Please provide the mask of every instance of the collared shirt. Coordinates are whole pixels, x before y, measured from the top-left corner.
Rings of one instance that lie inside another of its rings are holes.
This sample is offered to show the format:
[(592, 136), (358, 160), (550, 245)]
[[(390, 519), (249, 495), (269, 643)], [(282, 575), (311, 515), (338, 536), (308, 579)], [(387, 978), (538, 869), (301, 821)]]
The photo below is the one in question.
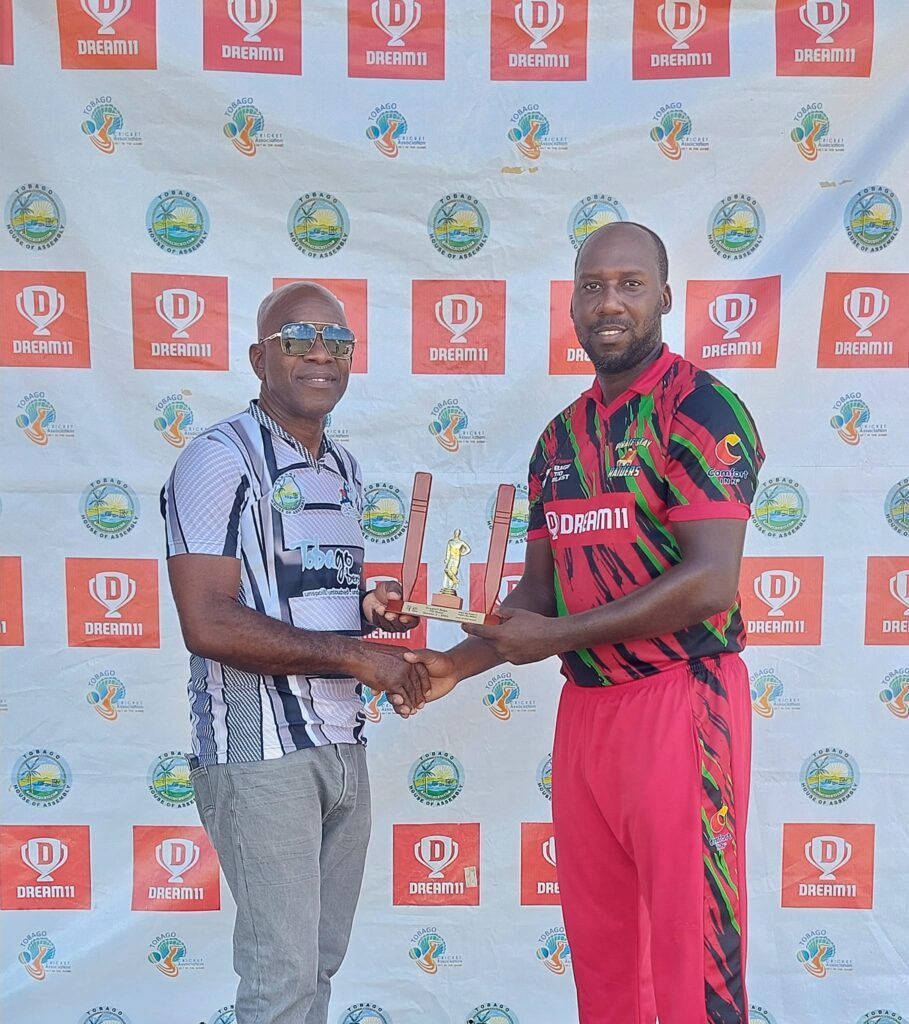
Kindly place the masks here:
[[(195, 438), (178, 460), (162, 494), (168, 557), (181, 554), (213, 554), (240, 560), (239, 603), (270, 617), (303, 629), (361, 636), (360, 587), (364, 553), (361, 525), (362, 485), (358, 464), (345, 448), (323, 437), (318, 459), (252, 402), (247, 410), (219, 422)], [(275, 758), (296, 749), (333, 743), (360, 741), (364, 720), (357, 679), (328, 675), (273, 676), (250, 673), (192, 654), (188, 684), (193, 750), (201, 765)]]
[[(558, 614), (573, 614), (599, 607), (642, 587), (683, 560), (672, 526), (678, 522), (722, 518), (747, 520), (764, 454), (753, 421), (738, 397), (714, 377), (664, 348), (622, 396), (606, 404), (598, 381), (550, 422), (539, 439), (529, 468), (529, 540), (548, 538), (554, 558)], [(561, 655), (565, 678), (581, 686), (613, 685), (656, 673), (680, 661), (742, 650), (746, 635), (737, 600), (730, 609), (676, 633), (596, 647)]]

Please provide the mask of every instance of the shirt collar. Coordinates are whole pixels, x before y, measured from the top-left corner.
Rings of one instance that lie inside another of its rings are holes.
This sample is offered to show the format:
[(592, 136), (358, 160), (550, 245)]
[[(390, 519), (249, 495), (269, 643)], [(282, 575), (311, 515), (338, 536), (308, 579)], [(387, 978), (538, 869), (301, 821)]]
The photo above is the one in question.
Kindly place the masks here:
[[(251, 416), (274, 435), (282, 439), (309, 463), (313, 462), (312, 453), (298, 440), (290, 434), (282, 427), (261, 408), (257, 399), (252, 399), (247, 410)], [(323, 431), (317, 460), (322, 460), (328, 453), (334, 450), (333, 444)]]
[[(626, 390), (609, 404), (609, 409), (624, 402), (629, 394), (645, 395), (651, 392), (656, 384), (678, 356), (669, 350), (668, 345), (664, 342), (658, 357), (631, 382)], [(590, 398), (602, 406), (606, 405), (599, 379), (595, 377), (592, 386), (581, 396)]]

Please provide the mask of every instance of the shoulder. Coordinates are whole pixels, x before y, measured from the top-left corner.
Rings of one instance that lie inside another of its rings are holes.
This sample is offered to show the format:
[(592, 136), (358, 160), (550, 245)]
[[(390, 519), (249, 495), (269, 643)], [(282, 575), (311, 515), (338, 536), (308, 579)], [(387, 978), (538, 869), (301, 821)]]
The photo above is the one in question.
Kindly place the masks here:
[(747, 411), (740, 397), (719, 378), (683, 357), (678, 357), (668, 369), (662, 381), (662, 396), (663, 404), (670, 416), (674, 416), (680, 411), (689, 415), (698, 411), (706, 412), (731, 406), (738, 410)]

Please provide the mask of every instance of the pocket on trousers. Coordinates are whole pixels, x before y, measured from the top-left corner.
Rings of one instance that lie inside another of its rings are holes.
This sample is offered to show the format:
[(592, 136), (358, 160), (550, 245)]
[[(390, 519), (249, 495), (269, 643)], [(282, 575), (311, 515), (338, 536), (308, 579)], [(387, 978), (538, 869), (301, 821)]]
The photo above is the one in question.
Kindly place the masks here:
[(214, 798), (208, 771), (206, 766), (200, 766), (190, 771), (190, 779), (193, 789), (198, 812), (204, 826), (210, 818), (214, 809)]

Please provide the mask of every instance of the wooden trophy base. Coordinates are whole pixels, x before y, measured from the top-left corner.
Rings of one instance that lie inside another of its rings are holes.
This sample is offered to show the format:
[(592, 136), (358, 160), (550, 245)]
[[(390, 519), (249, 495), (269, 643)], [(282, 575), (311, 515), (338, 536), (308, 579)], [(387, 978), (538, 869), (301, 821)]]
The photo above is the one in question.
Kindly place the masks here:
[[(433, 594), (433, 603), (424, 603), (391, 599), (386, 604), (387, 610), (396, 613), (459, 623), (467, 623), (487, 625), (500, 625), (502, 621), (498, 615), (481, 611), (462, 610), (462, 599), (448, 595)], [(452, 604), (436, 604), (437, 599), (457, 602)]]

